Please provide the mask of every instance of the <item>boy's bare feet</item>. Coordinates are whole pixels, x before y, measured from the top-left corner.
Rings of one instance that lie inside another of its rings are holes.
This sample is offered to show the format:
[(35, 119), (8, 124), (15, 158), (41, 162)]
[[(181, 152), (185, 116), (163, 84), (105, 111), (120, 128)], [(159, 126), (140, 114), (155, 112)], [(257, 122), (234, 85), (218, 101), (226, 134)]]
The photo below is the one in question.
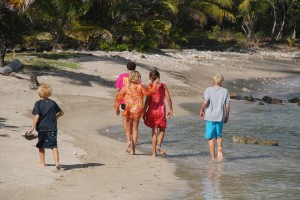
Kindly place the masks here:
[(166, 156), (166, 152), (161, 149), (161, 147), (157, 146), (156, 149), (164, 158)]
[(222, 147), (218, 147), (218, 151), (217, 160), (218, 162), (222, 162), (224, 159), (223, 152), (222, 151)]

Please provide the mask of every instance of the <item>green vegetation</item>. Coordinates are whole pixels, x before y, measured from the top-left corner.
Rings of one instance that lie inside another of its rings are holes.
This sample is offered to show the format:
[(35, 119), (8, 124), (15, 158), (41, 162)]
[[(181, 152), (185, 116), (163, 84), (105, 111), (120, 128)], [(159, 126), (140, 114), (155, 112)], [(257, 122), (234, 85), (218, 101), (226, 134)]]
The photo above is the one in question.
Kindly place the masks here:
[(73, 58), (77, 56), (80, 56), (80, 54), (60, 53), (30, 53), (32, 54), (26, 53), (18, 53), (11, 55), (7, 55), (6, 59), (4, 60), (9, 61), (13, 59), (18, 59), (22, 62), (24, 66), (38, 70), (43, 69), (61, 69), (66, 68), (75, 69), (79, 69), (80, 66), (76, 63), (71, 61), (67, 61), (64, 59)]
[(7, 49), (25, 49), (37, 52), (48, 51), (55, 49), (82, 49), (93, 50), (124, 51), (129, 50), (146, 51), (157, 48), (174, 48), (191, 47), (207, 45), (222, 45), (226, 42), (241, 46), (263, 42), (281, 41), (292, 46), (297, 46), (300, 27), (300, 0), (156, 0), (152, 1), (144, 0), (108, 0), (104, 1), (98, 0), (0, 0), (0, 66), (3, 66), (3, 60)]

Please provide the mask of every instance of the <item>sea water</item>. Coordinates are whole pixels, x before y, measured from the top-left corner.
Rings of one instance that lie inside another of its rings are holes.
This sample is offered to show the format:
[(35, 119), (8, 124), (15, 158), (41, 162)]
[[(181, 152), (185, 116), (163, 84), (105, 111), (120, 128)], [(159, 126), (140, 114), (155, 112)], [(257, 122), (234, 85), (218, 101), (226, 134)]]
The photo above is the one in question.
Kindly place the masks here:
[[(300, 106), (293, 103), (285, 103), (282, 105), (272, 105), (270, 104), (260, 105), (256, 102), (236, 101), (231, 101), (231, 112), (229, 122), (224, 125), (223, 134), (223, 148), (225, 161), (220, 163), (216, 162), (211, 162), (206, 139), (204, 138), (205, 122), (200, 120), (198, 114), (201, 103), (201, 98), (199, 101), (192, 104), (181, 105), (191, 111), (191, 115), (182, 117), (174, 117), (168, 120), (168, 125), (162, 147), (167, 153), (166, 159), (177, 164), (178, 167), (176, 173), (177, 176), (188, 181), (189, 189), (182, 199), (207, 199), (205, 200), (225, 199), (300, 199), (300, 115)], [(270, 146), (243, 144), (234, 143), (231, 138), (235, 135), (251, 136), (269, 140), (274, 140), (279, 142), (279, 146)], [(141, 119), (139, 130), (138, 148), (151, 155), (151, 130), (143, 124)], [(110, 127), (105, 135), (125, 142), (125, 135), (122, 127)], [(291, 96), (299, 91), (299, 80), (286, 85), (292, 92), (288, 94), (277, 93), (277, 96)]]

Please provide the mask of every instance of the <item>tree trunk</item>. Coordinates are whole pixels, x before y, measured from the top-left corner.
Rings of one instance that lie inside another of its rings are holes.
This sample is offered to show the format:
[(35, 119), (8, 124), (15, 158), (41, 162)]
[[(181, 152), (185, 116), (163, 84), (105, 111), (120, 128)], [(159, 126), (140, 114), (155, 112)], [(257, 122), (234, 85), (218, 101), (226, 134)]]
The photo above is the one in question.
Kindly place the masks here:
[(4, 59), (6, 51), (5, 41), (3, 35), (0, 35), (0, 67), (3, 67), (4, 65)]
[(272, 4), (274, 19), (273, 26), (271, 34), (271, 38), (274, 39), (275, 27), (276, 29), (277, 21), (276, 8), (274, 4)]
[(292, 36), (292, 40), (293, 38), (295, 41), (296, 37), (296, 21), (294, 24), (294, 28)]
[(278, 40), (282, 39), (284, 26), (285, 26), (286, 16), (286, 14), (285, 5), (281, 6), (283, 7), (283, 19), (282, 20), (281, 27), (277, 35), (276, 40)]
[(253, 33), (254, 21), (253, 21), (251, 16), (248, 14), (244, 17), (243, 22), (243, 23), (242, 27), (244, 31), (246, 34), (247, 40), (248, 40), (252, 41), (254, 37), (252, 36), (254, 36)]

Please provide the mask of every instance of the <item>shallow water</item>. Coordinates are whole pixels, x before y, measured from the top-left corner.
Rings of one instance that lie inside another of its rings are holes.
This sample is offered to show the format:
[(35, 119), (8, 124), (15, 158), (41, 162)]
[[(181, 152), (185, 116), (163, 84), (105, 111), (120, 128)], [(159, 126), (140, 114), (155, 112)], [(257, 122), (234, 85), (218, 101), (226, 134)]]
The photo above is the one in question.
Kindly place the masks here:
[[(167, 152), (167, 160), (177, 163), (178, 167), (176, 174), (181, 178), (189, 181), (189, 190), (183, 199), (292, 199), (300, 199), (300, 160), (299, 156), (300, 148), (300, 133), (299, 129), (300, 115), (300, 105), (287, 103), (283, 105), (260, 105), (256, 102), (252, 103), (244, 101), (232, 101), (231, 106), (230, 122), (224, 126), (223, 134), (224, 140), (223, 145), (225, 162), (219, 163), (212, 163), (209, 158), (209, 153), (206, 140), (204, 138), (205, 123), (199, 119), (198, 114), (200, 103), (182, 105), (187, 109), (193, 111), (190, 116), (178, 117), (174, 117), (168, 121), (168, 126), (163, 145), (163, 149)], [(232, 143), (232, 135), (241, 135), (259, 137), (264, 139), (275, 140), (279, 142), (279, 146), (267, 146)], [(141, 120), (140, 126), (139, 143), (137, 148), (143, 150), (151, 156), (151, 130), (144, 125)], [(123, 141), (125, 138), (122, 127), (112, 127), (107, 130), (105, 135)], [(293, 94), (299, 94), (299, 79), (295, 82), (282, 82), (284, 86), (288, 87), (292, 93), (289, 93), (288, 98)], [(277, 97), (288, 96), (283, 93), (277, 93)]]

